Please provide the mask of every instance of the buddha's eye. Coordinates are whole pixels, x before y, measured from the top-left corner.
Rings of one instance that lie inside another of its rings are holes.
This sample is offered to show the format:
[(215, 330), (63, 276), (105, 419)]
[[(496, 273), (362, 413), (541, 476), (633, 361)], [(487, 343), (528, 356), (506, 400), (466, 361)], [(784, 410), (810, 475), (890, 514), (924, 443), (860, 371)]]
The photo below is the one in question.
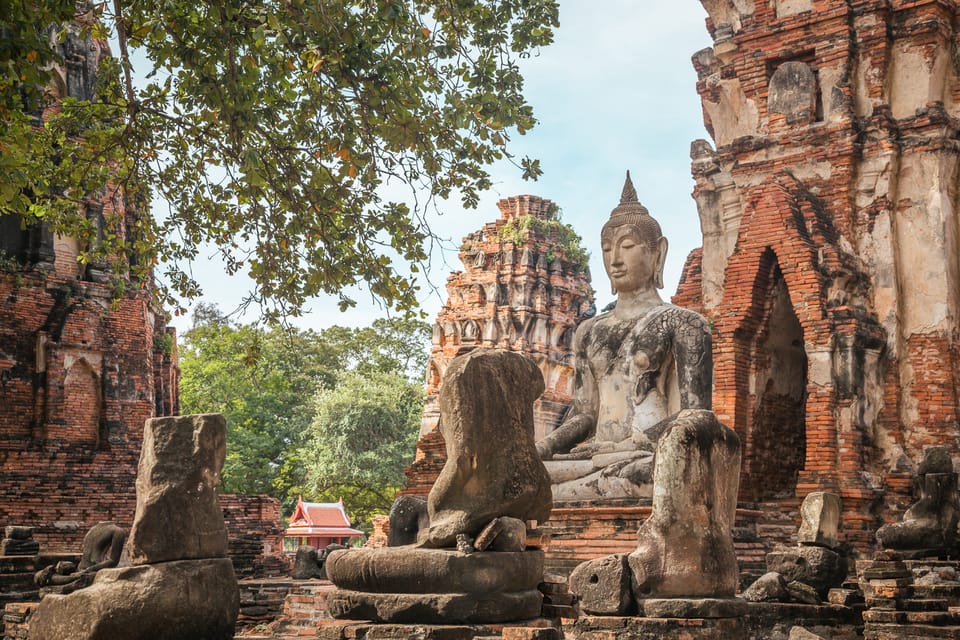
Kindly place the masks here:
[(610, 252), (612, 248), (609, 244), (603, 244), (601, 247), (603, 252), (606, 253)]
[(623, 249), (631, 249), (636, 246), (636, 244), (633, 240), (629, 239), (625, 239), (620, 243), (620, 247)]

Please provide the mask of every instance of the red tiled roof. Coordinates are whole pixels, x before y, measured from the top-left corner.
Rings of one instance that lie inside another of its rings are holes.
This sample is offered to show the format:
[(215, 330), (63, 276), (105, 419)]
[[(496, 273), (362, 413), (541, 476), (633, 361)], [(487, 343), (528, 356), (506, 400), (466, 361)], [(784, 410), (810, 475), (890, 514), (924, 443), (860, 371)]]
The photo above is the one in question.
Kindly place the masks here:
[(315, 503), (305, 502), (300, 498), (290, 520), (286, 535), (290, 536), (312, 534), (351, 536), (363, 535), (361, 531), (351, 528), (349, 519), (343, 507), (342, 502), (328, 503)]

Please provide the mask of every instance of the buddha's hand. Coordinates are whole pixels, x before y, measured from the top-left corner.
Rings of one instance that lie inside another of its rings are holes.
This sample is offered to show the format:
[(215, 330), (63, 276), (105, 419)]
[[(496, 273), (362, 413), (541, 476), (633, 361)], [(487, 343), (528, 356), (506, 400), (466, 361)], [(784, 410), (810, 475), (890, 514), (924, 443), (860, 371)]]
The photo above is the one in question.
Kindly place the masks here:
[[(653, 461), (651, 456), (645, 456), (619, 461), (609, 465), (602, 470), (602, 475), (608, 477), (617, 477), (625, 479), (636, 485), (650, 484), (652, 480)], [(638, 452), (638, 456), (643, 455)]]
[(577, 446), (572, 449), (570, 453), (584, 458), (591, 457), (597, 454), (608, 453), (616, 451), (616, 443), (609, 441), (591, 441)]

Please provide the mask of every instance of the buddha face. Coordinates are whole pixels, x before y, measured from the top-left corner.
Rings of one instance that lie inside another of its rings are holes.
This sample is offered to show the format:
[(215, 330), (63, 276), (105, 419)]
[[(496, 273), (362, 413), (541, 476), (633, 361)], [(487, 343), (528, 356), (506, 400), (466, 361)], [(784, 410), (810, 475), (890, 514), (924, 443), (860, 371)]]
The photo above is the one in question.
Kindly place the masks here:
[(666, 251), (666, 241), (663, 237), (653, 245), (644, 239), (638, 229), (631, 225), (623, 225), (609, 230), (602, 238), (602, 248), (604, 265), (614, 291), (618, 293), (627, 293), (654, 290), (662, 286), (662, 272)]

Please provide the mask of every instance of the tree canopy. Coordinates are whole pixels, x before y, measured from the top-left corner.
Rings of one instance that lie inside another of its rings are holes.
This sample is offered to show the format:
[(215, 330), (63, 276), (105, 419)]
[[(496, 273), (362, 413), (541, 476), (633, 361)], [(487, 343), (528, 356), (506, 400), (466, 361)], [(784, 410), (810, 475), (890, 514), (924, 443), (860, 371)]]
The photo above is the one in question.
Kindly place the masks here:
[[(362, 395), (366, 389), (386, 384), (390, 388), (371, 399), (383, 405), (370, 413), (379, 417), (401, 415), (419, 423), (419, 411), (422, 406), (422, 377), (426, 362), (429, 327), (421, 321), (383, 318), (364, 328), (332, 327), (319, 332), (283, 327), (264, 327), (236, 324), (223, 317), (215, 307), (201, 304), (194, 312), (194, 327), (182, 336), (179, 353), (181, 372), (181, 404), (183, 413), (220, 412), (228, 419), (227, 456), (222, 476), (223, 491), (250, 494), (263, 493), (280, 498), (289, 510), (299, 493), (310, 499), (322, 496), (313, 479), (308, 482), (307, 470), (315, 467), (314, 457), (326, 459), (341, 440), (353, 437), (357, 427), (348, 420), (335, 424), (326, 422), (322, 440), (317, 444), (314, 426), (322, 412), (315, 397)], [(382, 484), (368, 483), (378, 491), (386, 491), (384, 482), (396, 487), (397, 471), (412, 460), (413, 449), (409, 433), (388, 419), (368, 428), (382, 432), (377, 439), (364, 438), (350, 445), (359, 450), (368, 447), (377, 454), (352, 456), (362, 462), (376, 461)], [(343, 498), (352, 497), (357, 483), (345, 476)], [(322, 488), (337, 494), (337, 482), (327, 482)]]
[[(201, 292), (188, 267), (201, 250), (219, 252), (229, 272), (248, 272), (254, 284), (249, 299), (262, 303), (270, 316), (297, 315), (308, 298), (319, 293), (339, 294), (342, 307), (353, 305), (343, 289), (363, 282), (382, 302), (405, 311), (416, 306), (414, 275), (428, 257), (425, 242), (432, 236), (423, 215), (432, 200), (456, 195), (469, 208), (490, 184), (487, 166), (507, 156), (510, 136), (535, 126), (532, 109), (524, 97), (518, 60), (551, 42), (558, 15), (557, 0), (287, 0), (280, 2), (152, 0), (101, 2), (0, 2), (0, 168), (8, 179), (0, 188), (0, 214), (20, 214), (27, 224), (44, 221), (56, 231), (90, 241), (81, 260), (132, 257), (132, 276), (144, 279), (157, 264), (170, 288), (165, 293), (191, 297)], [(61, 45), (70, 30), (47, 26), (73, 24), (80, 5), (79, 23), (92, 38), (117, 37), (117, 61), (103, 61), (94, 99), (66, 98), (60, 111), (35, 119), (50, 83), (50, 64), (63, 64)], [(159, 201), (152, 214), (123, 220), (107, 211), (104, 229), (94, 229), (77, 206), (87, 199), (115, 193), (140, 211)], [(537, 160), (514, 159), (527, 178), (540, 174)], [(410, 198), (396, 199), (383, 195), (396, 184), (411, 186)]]
[(319, 500), (334, 501), (342, 497), (356, 519), (366, 522), (371, 514), (387, 512), (405, 479), (402, 469), (412, 462), (423, 408), (423, 387), (394, 374), (377, 372), (365, 374), (354, 372), (344, 377), (336, 388), (319, 392), (317, 397), (315, 417), (304, 453), (307, 490)]

